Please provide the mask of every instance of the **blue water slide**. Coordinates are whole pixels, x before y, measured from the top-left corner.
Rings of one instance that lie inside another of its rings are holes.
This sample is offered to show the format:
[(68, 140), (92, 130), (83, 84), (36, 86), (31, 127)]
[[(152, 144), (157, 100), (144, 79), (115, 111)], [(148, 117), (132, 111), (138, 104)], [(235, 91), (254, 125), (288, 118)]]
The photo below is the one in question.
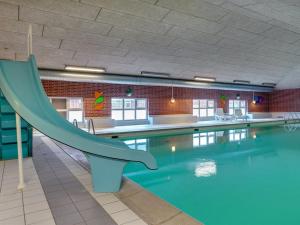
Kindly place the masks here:
[(90, 164), (94, 191), (99, 192), (114, 192), (119, 190), (121, 185), (123, 170), (124, 166), (129, 162), (133, 161), (142, 163), (150, 169), (157, 169), (156, 161), (150, 152), (130, 149), (122, 142), (92, 135), (82, 130), (75, 127), (61, 116), (55, 109), (50, 102), (45, 92), (41, 83), (35, 59), (33, 55), (25, 62), (18, 61), (0, 60), (0, 88), (10, 104), (16, 112), (36, 129), (47, 136), (51, 138), (81, 151), (85, 154)]

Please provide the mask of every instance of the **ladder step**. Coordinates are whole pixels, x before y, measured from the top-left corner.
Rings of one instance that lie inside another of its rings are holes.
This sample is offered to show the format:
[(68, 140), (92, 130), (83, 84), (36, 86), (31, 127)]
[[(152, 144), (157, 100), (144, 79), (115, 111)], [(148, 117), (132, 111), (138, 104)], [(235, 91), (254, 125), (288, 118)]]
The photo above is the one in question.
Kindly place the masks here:
[[(0, 149), (2, 149), (1, 153), (1, 157), (3, 160), (16, 159), (18, 157), (17, 144), (5, 144), (0, 146)], [(29, 148), (28, 144), (24, 143), (22, 145), (23, 157), (27, 157), (29, 156), (28, 152)]]
[[(1, 140), (0, 143), (5, 144), (11, 143), (15, 143), (17, 142), (16, 131), (15, 129), (7, 130), (3, 130), (3, 128), (0, 132), (0, 136)], [(27, 141), (28, 139), (28, 133), (26, 129), (22, 129), (21, 131), (22, 141), (23, 142)]]

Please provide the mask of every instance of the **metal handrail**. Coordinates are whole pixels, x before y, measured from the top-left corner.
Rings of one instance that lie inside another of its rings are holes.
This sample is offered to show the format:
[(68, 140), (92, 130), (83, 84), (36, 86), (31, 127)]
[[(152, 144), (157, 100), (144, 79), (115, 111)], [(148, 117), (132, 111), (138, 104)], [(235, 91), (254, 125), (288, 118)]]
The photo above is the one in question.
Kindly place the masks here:
[(92, 126), (93, 135), (94, 134), (95, 136), (95, 129), (93, 119), (90, 118), (88, 121), (88, 130), (89, 134)]
[(74, 119), (73, 121), (73, 125), (78, 128), (78, 123), (77, 119)]

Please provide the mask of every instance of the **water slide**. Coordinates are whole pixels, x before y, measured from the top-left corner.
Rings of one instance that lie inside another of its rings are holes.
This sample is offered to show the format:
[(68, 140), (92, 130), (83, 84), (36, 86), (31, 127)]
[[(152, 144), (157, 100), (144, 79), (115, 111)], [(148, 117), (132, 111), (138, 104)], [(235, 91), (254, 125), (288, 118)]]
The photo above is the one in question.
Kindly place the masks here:
[(123, 171), (124, 166), (129, 162), (141, 162), (150, 169), (157, 169), (156, 161), (150, 152), (130, 149), (122, 142), (95, 136), (75, 127), (61, 116), (52, 105), (46, 95), (41, 83), (35, 59), (32, 54), (27, 62), (18, 61), (0, 60), (0, 88), (10, 104), (16, 112), (36, 129), (47, 136), (53, 139), (77, 149), (83, 152), (86, 156), (90, 164), (92, 177), (93, 187), (95, 192), (114, 192), (119, 190), (121, 184)]

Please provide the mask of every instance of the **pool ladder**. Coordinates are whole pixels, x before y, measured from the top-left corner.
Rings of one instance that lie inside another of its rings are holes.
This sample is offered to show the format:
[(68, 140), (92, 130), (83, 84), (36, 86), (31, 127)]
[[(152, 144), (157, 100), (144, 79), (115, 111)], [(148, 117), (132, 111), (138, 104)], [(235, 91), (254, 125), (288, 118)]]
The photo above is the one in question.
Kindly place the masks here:
[(92, 128), (92, 134), (96, 135), (95, 134), (95, 129), (93, 119), (90, 118), (88, 121), (88, 132), (89, 134)]
[(73, 121), (73, 125), (78, 128), (78, 123), (77, 119), (74, 119)]

